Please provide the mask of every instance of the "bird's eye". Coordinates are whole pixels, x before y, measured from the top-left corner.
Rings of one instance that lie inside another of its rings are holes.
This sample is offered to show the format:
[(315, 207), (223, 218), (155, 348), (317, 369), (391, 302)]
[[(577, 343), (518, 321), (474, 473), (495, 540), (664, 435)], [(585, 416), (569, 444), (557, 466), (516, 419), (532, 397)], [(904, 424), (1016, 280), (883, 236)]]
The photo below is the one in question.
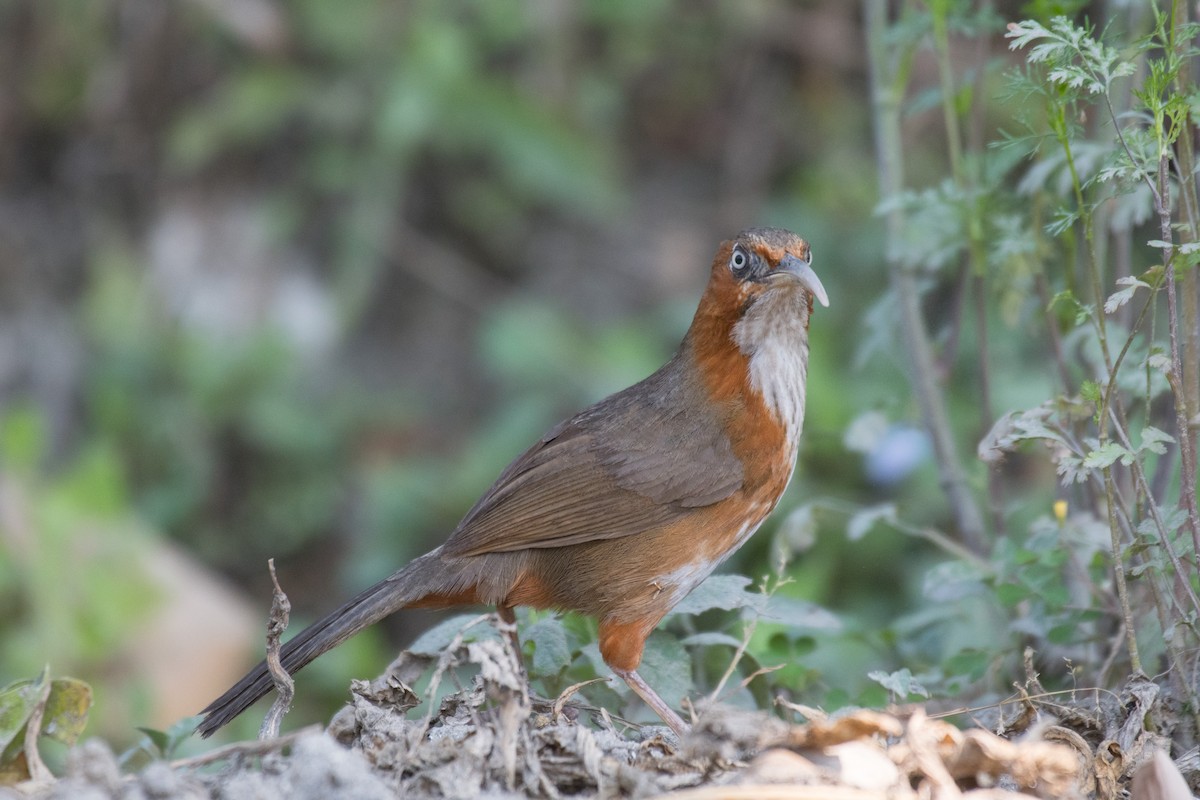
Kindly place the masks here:
[(730, 261), (730, 266), (735, 271), (741, 271), (749, 264), (749, 258), (745, 251), (739, 246), (734, 248)]

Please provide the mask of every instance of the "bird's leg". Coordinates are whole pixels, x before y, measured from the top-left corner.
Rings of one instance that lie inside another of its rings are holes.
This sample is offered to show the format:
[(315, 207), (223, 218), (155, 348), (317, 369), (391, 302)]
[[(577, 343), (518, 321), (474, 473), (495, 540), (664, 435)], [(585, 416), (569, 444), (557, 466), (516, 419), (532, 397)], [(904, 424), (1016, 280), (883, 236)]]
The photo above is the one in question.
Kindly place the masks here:
[(497, 613), (502, 623), (501, 629), (508, 641), (515, 659), (515, 662), (523, 677), (527, 677), (525, 673), (522, 651), (518, 630), (516, 624), (516, 617), (514, 609), (510, 606), (504, 605), (497, 605)]
[(611, 618), (602, 619), (599, 628), (599, 647), (604, 661), (614, 673), (624, 680), (631, 689), (643, 699), (680, 738), (688, 731), (689, 727), (644, 680), (635, 670), (641, 661), (646, 640), (650, 632), (661, 619), (662, 614), (626, 621), (621, 621)]
[(610, 666), (614, 673), (623, 679), (631, 689), (643, 699), (675, 733), (681, 739), (690, 728), (677, 713), (668, 706), (664, 700), (647, 684), (635, 670), (625, 670)]

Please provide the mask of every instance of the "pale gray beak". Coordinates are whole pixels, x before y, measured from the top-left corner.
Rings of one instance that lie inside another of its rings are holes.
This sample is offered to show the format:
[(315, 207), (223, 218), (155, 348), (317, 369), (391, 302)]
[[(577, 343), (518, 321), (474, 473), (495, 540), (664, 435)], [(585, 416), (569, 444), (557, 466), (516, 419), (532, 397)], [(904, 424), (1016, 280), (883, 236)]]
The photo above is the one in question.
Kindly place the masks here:
[(829, 307), (828, 297), (824, 288), (816, 274), (812, 269), (809, 261), (805, 261), (787, 253), (776, 268), (795, 276), (800, 282), (817, 300), (824, 307)]

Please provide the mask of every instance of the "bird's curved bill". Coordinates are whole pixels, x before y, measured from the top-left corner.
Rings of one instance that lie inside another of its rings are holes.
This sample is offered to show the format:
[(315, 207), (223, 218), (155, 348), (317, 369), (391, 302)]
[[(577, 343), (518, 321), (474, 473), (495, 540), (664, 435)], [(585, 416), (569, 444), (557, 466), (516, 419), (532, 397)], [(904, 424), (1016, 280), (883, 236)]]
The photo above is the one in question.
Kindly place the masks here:
[(829, 302), (827, 294), (817, 275), (812, 269), (809, 262), (787, 253), (779, 264), (777, 269), (795, 276), (806, 289), (811, 292), (823, 307), (829, 307)]

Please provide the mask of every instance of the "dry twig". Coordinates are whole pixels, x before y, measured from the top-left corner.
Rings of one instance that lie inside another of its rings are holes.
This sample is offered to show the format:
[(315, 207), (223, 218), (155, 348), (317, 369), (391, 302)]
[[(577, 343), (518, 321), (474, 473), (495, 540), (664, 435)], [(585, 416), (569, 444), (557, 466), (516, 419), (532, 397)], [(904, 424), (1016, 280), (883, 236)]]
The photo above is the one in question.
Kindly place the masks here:
[(266, 662), (276, 690), (277, 695), (260, 728), (259, 740), (268, 740), (277, 738), (282, 720), (290, 708), (294, 695), (294, 680), (282, 665), (280, 656), (282, 635), (288, 625), (291, 606), (287, 596), (280, 587), (272, 558), (268, 560), (268, 567), (273, 586), (273, 600), (267, 628), (267, 649)]

